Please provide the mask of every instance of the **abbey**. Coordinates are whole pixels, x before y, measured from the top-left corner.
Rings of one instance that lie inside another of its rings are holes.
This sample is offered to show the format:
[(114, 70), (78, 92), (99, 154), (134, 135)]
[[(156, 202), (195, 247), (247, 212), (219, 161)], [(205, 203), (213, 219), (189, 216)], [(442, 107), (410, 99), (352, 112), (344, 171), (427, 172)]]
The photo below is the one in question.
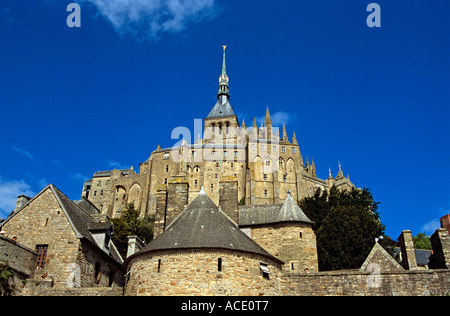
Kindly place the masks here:
[(283, 204), (289, 191), (293, 199), (297, 201), (304, 197), (313, 195), (316, 190), (329, 190), (333, 185), (343, 190), (355, 187), (339, 168), (339, 173), (335, 178), (330, 173), (328, 179), (318, 179), (314, 161), (304, 160), (295, 132), (289, 139), (284, 123), (281, 129), (274, 126), (267, 106), (264, 124), (258, 127), (255, 118), (251, 127), (247, 127), (244, 121), (239, 122), (230, 103), (229, 80), (226, 70), (225, 45), (223, 51), (222, 70), (219, 79), (218, 100), (204, 119), (203, 137), (198, 137), (193, 144), (183, 141), (171, 148), (162, 148), (158, 145), (145, 162), (140, 163), (139, 174), (134, 168), (119, 170), (100, 171), (95, 173), (92, 179), (85, 182), (82, 191), (82, 197), (88, 198), (104, 214), (112, 218), (119, 217), (126, 203), (134, 202), (135, 207), (141, 210), (141, 216), (149, 215), (157, 213), (158, 196), (162, 196), (178, 184), (187, 183), (187, 202), (191, 202), (203, 186), (209, 197), (218, 205), (220, 198), (221, 182), (235, 180), (237, 184), (238, 200), (241, 205)]

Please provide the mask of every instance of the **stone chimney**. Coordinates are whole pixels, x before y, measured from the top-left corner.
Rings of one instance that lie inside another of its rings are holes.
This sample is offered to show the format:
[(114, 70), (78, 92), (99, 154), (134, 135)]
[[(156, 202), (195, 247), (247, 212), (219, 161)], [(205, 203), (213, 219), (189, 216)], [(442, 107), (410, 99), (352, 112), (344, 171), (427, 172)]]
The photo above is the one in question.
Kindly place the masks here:
[(23, 195), (18, 195), (16, 205), (14, 211), (18, 211), (20, 209), (27, 203), (31, 200), (31, 198), (27, 196)]
[(140, 239), (138, 236), (128, 236), (128, 243), (127, 254), (127, 258), (134, 254), (135, 253), (141, 250), (145, 245)]
[(417, 268), (417, 263), (415, 255), (412, 234), (410, 230), (403, 230), (400, 236), (399, 235), (399, 240), (401, 251), (402, 260), (401, 265), (407, 270), (416, 270)]
[(235, 177), (223, 177), (219, 185), (219, 204), (221, 211), (230, 217), (237, 225), (239, 221), (238, 200), (238, 183)]
[(430, 238), (433, 250), (433, 254), (429, 258), (429, 268), (434, 269), (450, 269), (450, 237), (448, 231), (444, 228), (438, 228)]

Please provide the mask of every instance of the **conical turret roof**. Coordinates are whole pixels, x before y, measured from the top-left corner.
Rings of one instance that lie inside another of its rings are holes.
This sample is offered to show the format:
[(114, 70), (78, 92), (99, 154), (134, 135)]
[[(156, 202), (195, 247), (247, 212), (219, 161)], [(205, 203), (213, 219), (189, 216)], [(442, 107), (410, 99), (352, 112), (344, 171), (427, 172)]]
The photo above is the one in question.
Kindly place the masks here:
[(238, 226), (226, 215), (219, 209), (202, 189), (197, 196), (175, 220), (168, 226), (164, 232), (135, 255), (159, 250), (182, 249), (224, 249), (240, 251), (259, 254), (270, 258), (277, 261), (279, 260), (271, 255), (240, 230)]

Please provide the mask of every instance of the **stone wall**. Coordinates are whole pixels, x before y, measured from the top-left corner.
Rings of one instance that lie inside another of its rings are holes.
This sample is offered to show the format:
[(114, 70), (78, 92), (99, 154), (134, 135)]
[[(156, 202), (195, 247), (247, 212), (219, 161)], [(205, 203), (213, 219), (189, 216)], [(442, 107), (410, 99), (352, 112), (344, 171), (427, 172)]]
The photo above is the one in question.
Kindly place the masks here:
[(285, 273), (281, 279), (282, 289), (279, 294), (284, 295), (313, 296), (324, 296), (328, 295), (337, 296), (432, 296), (446, 296), (450, 295), (450, 270), (443, 269), (441, 270), (417, 270), (381, 272), (356, 271), (334, 271), (305, 274)]
[(317, 253), (316, 238), (310, 224), (295, 222), (293, 223), (282, 223), (267, 225), (263, 225), (251, 227), (250, 236), (253, 240), (277, 258), (284, 262), (283, 271), (302, 271), (307, 268), (312, 272), (318, 271), (318, 260)]
[[(129, 279), (127, 283), (125, 294), (130, 296), (139, 295), (279, 295), (279, 279), (281, 272), (280, 264), (263, 256), (226, 250), (201, 250), (181, 251), (176, 250), (143, 254), (139, 256), (132, 258), (128, 264)], [(261, 262), (265, 262), (270, 272), (268, 278), (263, 276), (260, 266)]]
[[(48, 247), (44, 269), (36, 270), (35, 275), (38, 277), (47, 273), (47, 277), (61, 282), (64, 286), (69, 273), (66, 268), (72, 263), (78, 251), (79, 245), (79, 241), (57, 201), (50, 188), (43, 192), (31, 203), (26, 206), (1, 228), (10, 236), (17, 236), (17, 243), (34, 250), (39, 245), (47, 245)], [(55, 285), (59, 285), (58, 281)]]
[(24, 275), (29, 277), (33, 275), (35, 270), (36, 265), (37, 255), (33, 250), (17, 243), (13, 240), (7, 237), (0, 235), (0, 261), (4, 261), (11, 269)]

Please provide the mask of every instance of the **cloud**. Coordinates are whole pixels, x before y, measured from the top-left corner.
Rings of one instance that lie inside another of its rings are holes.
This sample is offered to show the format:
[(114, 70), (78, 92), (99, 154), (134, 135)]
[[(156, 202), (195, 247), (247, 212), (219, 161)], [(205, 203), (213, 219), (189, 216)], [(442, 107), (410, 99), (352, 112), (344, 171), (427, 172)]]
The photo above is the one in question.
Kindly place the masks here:
[(213, 0), (80, 0), (81, 3), (90, 3), (98, 10), (101, 16), (111, 23), (117, 33), (122, 34), (130, 34), (142, 39), (159, 39), (163, 33), (175, 33), (186, 29), (187, 25), (192, 22), (197, 22), (208, 19), (212, 19), (216, 16), (218, 11)]
[(16, 152), (24, 155), (31, 160), (35, 159), (34, 158), (32, 154), (28, 151), (14, 146), (10, 146), (12, 150), (13, 149)]
[[(288, 125), (293, 122), (296, 118), (296, 113), (289, 113), (281, 111), (279, 111), (272, 114), (271, 112), (270, 116), (272, 120), (272, 125), (275, 127), (279, 127), (281, 128), (283, 124)], [(265, 114), (264, 116), (260, 116), (256, 117), (256, 121), (258, 125), (259, 126), (264, 123), (265, 118)]]
[(433, 234), (436, 229), (440, 228), (440, 220), (438, 219), (434, 219), (426, 223), (422, 226), (422, 231), (428, 235), (429, 235)]
[(84, 182), (90, 179), (91, 178), (78, 172), (77, 173), (73, 173), (71, 174), (71, 178), (76, 181), (80, 181)]
[(123, 164), (114, 160), (108, 160), (106, 163), (108, 167), (109, 168), (121, 170), (119, 169), (128, 169), (131, 167), (129, 166), (123, 165)]
[(11, 180), (3, 179), (0, 175), (0, 217), (5, 218), (15, 207), (18, 195), (24, 195), (32, 197), (36, 194), (31, 188), (29, 184), (22, 180)]

